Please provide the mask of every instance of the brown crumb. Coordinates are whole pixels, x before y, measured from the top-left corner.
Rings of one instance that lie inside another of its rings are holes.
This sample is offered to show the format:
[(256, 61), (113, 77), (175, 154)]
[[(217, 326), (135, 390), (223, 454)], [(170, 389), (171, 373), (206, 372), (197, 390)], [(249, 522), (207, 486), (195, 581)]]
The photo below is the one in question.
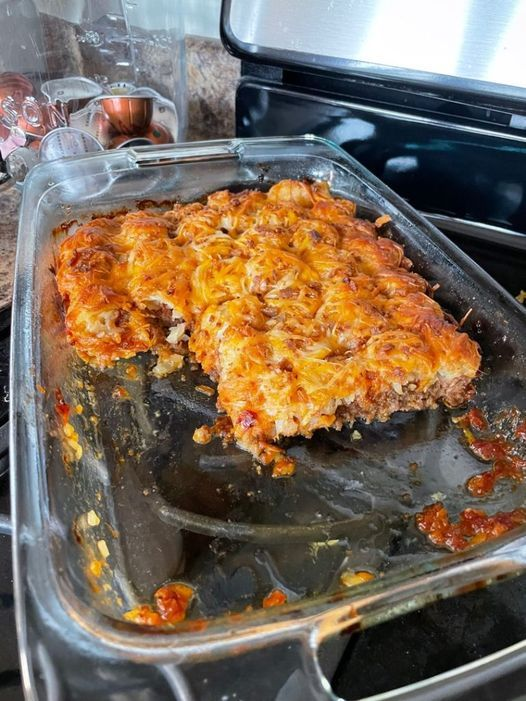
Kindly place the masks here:
[(198, 385), (195, 387), (196, 391), (197, 391), (209, 397), (212, 397), (215, 393), (215, 389), (209, 386), (205, 385)]
[(370, 572), (364, 570), (360, 570), (356, 571), (346, 570), (341, 574), (340, 579), (341, 584), (346, 587), (350, 587), (355, 586), (374, 580), (375, 576)]
[(287, 477), (294, 475), (296, 470), (294, 460), (285, 456), (286, 457), (278, 457), (274, 462), (272, 473), (272, 478), (277, 479)]
[(377, 218), (374, 223), (377, 228), (380, 228), (386, 224), (392, 221), (391, 217), (390, 216), (385, 214)]
[(193, 441), (198, 444), (202, 445), (206, 445), (212, 440), (213, 434), (211, 429), (208, 425), (204, 425), (194, 430), (193, 436)]

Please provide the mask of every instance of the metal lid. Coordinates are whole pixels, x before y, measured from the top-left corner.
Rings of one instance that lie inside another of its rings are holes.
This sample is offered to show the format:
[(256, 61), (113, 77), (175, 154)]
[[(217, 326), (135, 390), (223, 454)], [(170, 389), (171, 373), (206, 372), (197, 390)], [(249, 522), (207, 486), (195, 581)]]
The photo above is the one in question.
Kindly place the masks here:
[(249, 0), (223, 0), (222, 37), (227, 47), (235, 54), (245, 59), (274, 64), (380, 78), (446, 88), (450, 91), (474, 92), (497, 97), (526, 98), (526, 45), (522, 31), (526, 24), (526, 0), (400, 0)]

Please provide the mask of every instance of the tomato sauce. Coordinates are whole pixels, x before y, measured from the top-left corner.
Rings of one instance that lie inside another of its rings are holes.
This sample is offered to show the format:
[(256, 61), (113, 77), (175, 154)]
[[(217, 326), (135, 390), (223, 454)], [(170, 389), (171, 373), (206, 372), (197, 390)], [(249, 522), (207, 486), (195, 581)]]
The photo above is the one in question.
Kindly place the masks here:
[(473, 408), (464, 415), (455, 419), (455, 423), (463, 430), (467, 445), (471, 453), (480, 460), (491, 463), (490, 469), (472, 477), (466, 483), (467, 490), (474, 496), (483, 497), (493, 492), (498, 481), (505, 479), (510, 479), (518, 482), (524, 479), (526, 472), (526, 447), (523, 443), (522, 436), (526, 437), (526, 421), (517, 409), (510, 409), (500, 413), (495, 419), (492, 426), (479, 408)]
[(60, 419), (63, 424), (68, 423), (71, 411), (71, 407), (65, 401), (64, 397), (60, 388), (56, 388), (55, 391), (55, 408), (57, 415)]
[(488, 421), (479, 408), (473, 407), (464, 415), (456, 418), (454, 422), (462, 428), (475, 429), (481, 431), (486, 431), (489, 427)]
[(263, 608), (269, 608), (277, 606), (284, 605), (287, 601), (287, 596), (281, 589), (275, 588), (264, 598), (262, 604)]
[(174, 624), (183, 621), (186, 617), (187, 610), (194, 596), (194, 591), (190, 586), (180, 583), (172, 583), (159, 588), (154, 595), (154, 605), (147, 604), (141, 605), (124, 614), (125, 619), (139, 624), (151, 626), (158, 626), (168, 624)]
[(462, 511), (457, 522), (451, 522), (447, 509), (440, 502), (426, 507), (416, 515), (416, 523), (419, 530), (426, 535), (433, 544), (457, 552), (498, 537), (512, 529), (526, 523), (526, 509), (516, 509), (510, 512), (499, 512), (493, 515), (489, 515), (483, 510), (469, 508)]

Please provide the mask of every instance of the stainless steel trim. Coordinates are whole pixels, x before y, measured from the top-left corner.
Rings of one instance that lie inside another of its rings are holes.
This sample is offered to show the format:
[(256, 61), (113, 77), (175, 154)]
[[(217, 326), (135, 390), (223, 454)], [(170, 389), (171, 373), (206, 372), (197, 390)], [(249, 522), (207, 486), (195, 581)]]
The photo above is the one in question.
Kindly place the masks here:
[(526, 251), (526, 234), (487, 224), (433, 213), (420, 212), (428, 221), (443, 231), (464, 235), (473, 238), (514, 248), (519, 250)]
[(475, 89), (496, 94), (525, 94), (526, 74), (523, 69), (526, 62), (526, 48), (521, 29), (526, 24), (526, 0), (443, 0), (439, 3), (428, 0), (311, 0), (307, 3), (299, 0), (227, 0), (223, 17), (223, 32), (232, 47), (261, 59), (355, 72), (397, 77), (401, 79), (444, 84), (463, 90)]

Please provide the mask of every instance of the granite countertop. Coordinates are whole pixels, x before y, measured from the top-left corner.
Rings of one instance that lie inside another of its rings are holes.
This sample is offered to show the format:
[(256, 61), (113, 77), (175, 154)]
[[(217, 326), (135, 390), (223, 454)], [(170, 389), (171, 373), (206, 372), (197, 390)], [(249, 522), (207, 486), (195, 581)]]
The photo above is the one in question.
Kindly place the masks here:
[[(218, 41), (193, 37), (186, 37), (188, 117), (187, 141), (233, 137), (235, 132), (234, 117), (234, 101), (236, 84), (240, 74), (240, 62), (228, 54)], [(21, 195), (14, 187), (0, 193), (0, 309), (11, 305), (19, 209)]]
[(16, 189), (12, 188), (8, 190), (0, 193), (0, 309), (10, 305), (12, 297), (12, 292), (18, 221), (18, 213), (21, 195)]

